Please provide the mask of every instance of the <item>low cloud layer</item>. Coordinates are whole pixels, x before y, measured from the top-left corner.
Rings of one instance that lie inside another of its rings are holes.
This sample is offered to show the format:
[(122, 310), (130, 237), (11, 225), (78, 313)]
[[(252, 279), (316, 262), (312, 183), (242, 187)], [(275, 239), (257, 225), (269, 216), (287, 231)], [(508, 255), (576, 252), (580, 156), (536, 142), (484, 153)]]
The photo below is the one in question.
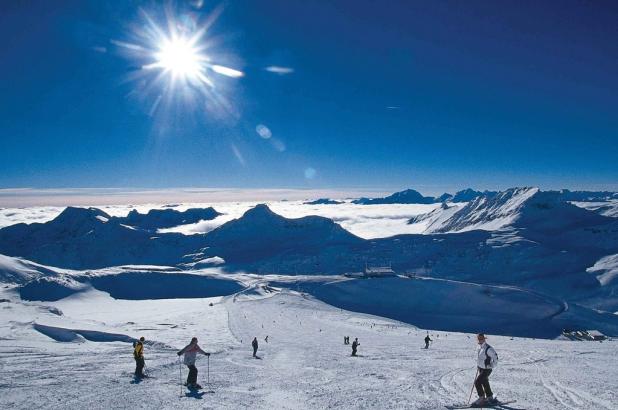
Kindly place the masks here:
[[(306, 205), (301, 201), (255, 201), (247, 202), (236, 201), (230, 202), (170, 203), (155, 203), (136, 205), (95, 205), (112, 216), (126, 216), (133, 208), (141, 213), (145, 213), (152, 209), (172, 208), (181, 211), (191, 208), (212, 206), (223, 214), (215, 219), (161, 230), (159, 232), (178, 232), (188, 235), (209, 232), (226, 222), (240, 217), (249, 209), (259, 203), (265, 202), (275, 212), (287, 218), (298, 218), (309, 215), (318, 215), (332, 219), (354, 234), (367, 239), (385, 237), (401, 234), (414, 234), (422, 233), (424, 226), (420, 225), (408, 225), (408, 220), (413, 216), (428, 212), (440, 205), (433, 204), (427, 205), (408, 204), (370, 205), (358, 205), (347, 203), (336, 205)], [(46, 222), (56, 217), (65, 208), (61, 206), (46, 206), (44, 207), (12, 208), (0, 208), (0, 227), (21, 223)]]

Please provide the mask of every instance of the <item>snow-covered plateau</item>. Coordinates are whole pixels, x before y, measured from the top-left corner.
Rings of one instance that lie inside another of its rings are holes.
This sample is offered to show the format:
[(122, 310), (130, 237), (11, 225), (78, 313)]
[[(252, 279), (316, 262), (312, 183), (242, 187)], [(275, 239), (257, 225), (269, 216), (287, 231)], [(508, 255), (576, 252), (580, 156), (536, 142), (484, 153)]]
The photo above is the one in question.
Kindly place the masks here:
[[(617, 195), (605, 192), (542, 191), (536, 188), (515, 188), (499, 192), (466, 190), (433, 198), (408, 190), (387, 197), (358, 200), (321, 198), (316, 200), (245, 203), (120, 205), (88, 208), (69, 207), (5, 208), (0, 211), (0, 408), (265, 408), (309, 408), (436, 409), (468, 401), (475, 373), (476, 333), (485, 332), (500, 358), (490, 380), (499, 400), (517, 400), (500, 409), (618, 409), (616, 340), (618, 330), (618, 220), (612, 211)], [(211, 357), (198, 357), (200, 391), (189, 391), (182, 384), (188, 373), (176, 354), (194, 336)], [(135, 379), (132, 342), (144, 335), (147, 379)], [(359, 357), (352, 357), (344, 336), (360, 340)], [(259, 343), (258, 358), (252, 358), (251, 342), (255, 336)], [(433, 341), (429, 349), (423, 349), (427, 333)], [(571, 340), (599, 335), (596, 341)]]

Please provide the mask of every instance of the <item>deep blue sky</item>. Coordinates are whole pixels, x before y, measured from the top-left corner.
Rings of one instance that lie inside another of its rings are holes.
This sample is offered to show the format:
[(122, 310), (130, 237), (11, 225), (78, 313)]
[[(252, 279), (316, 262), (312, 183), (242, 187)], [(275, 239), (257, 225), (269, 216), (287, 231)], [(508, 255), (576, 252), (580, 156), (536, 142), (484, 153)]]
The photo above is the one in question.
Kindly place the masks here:
[[(522, 185), (562, 188), (618, 189), (618, 4), (610, 1), (366, 1), (254, 0), (225, 2), (222, 13), (205, 38), (217, 42), (208, 54), (219, 63), (243, 70), (246, 76), (236, 80), (214, 75), (218, 94), (231, 104), (227, 111), (201, 109), (208, 101), (187, 102), (180, 97), (151, 113), (160, 84), (144, 92), (144, 78), (135, 79), (143, 62), (131, 56), (118, 42), (135, 43), (137, 30), (144, 25), (140, 7), (163, 24), (161, 5), (155, 2), (77, 1), (1, 2), (0, 11), (0, 187), (296, 187), (303, 188), (372, 187), (390, 189), (413, 187), (429, 193), (466, 187), (495, 188)], [(203, 22), (218, 3), (206, 0), (200, 10), (183, 1), (177, 3), (173, 13), (179, 20), (189, 15)], [(269, 127), (275, 139), (263, 140), (254, 130), (259, 123)], [(277, 75), (263, 70), (272, 65), (294, 68), (290, 75)]]

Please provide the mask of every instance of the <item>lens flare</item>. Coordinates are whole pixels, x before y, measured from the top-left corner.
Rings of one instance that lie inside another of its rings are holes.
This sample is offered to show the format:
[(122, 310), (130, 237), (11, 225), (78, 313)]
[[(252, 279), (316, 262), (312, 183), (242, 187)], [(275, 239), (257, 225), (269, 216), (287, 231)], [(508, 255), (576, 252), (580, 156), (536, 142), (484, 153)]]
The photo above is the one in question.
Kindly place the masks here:
[(214, 24), (221, 11), (220, 7), (200, 20), (204, 14), (188, 13), (177, 13), (177, 9), (169, 9), (157, 14), (157, 10), (146, 11), (140, 9), (142, 22), (136, 25), (134, 30), (128, 34), (129, 39), (111, 40), (111, 43), (139, 64), (139, 69), (130, 74), (130, 79), (136, 81), (135, 93), (151, 100), (150, 115), (164, 114), (161, 110), (169, 111), (179, 104), (185, 113), (190, 107), (193, 111), (211, 114), (218, 118), (228, 114), (233, 117), (237, 114), (227, 92), (230, 85), (224, 78), (237, 79), (245, 75), (242, 71), (228, 66), (218, 59), (218, 55), (230, 56), (230, 51), (220, 52), (218, 42), (213, 39), (209, 32), (210, 27)]

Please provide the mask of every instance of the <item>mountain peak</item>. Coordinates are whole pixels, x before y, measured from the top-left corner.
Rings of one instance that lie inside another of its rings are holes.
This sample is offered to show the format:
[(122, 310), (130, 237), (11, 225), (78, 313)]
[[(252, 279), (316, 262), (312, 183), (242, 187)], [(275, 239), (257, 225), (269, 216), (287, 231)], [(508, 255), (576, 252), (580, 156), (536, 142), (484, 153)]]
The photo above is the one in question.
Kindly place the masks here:
[(241, 219), (250, 218), (284, 218), (279, 215), (275, 213), (265, 204), (258, 204), (245, 212), (241, 218)]
[(206, 208), (190, 208), (182, 212), (174, 209), (150, 209), (147, 214), (142, 214), (135, 210), (130, 211), (126, 217), (120, 218), (114, 218), (117, 220), (128, 225), (145, 229), (153, 230), (194, 223), (204, 220), (212, 220), (222, 214), (211, 207)]
[(64, 209), (56, 218), (54, 218), (53, 222), (58, 223), (65, 223), (69, 222), (73, 224), (79, 221), (91, 221), (98, 220), (101, 222), (105, 222), (112, 217), (100, 209), (91, 207), (87, 208), (69, 206)]
[(381, 198), (372, 198), (374, 199), (363, 198), (353, 201), (353, 203), (366, 205), (371, 204), (430, 204), (435, 202), (435, 198), (431, 197), (426, 197), (414, 189), (406, 189), (402, 191), (396, 192), (389, 196)]

